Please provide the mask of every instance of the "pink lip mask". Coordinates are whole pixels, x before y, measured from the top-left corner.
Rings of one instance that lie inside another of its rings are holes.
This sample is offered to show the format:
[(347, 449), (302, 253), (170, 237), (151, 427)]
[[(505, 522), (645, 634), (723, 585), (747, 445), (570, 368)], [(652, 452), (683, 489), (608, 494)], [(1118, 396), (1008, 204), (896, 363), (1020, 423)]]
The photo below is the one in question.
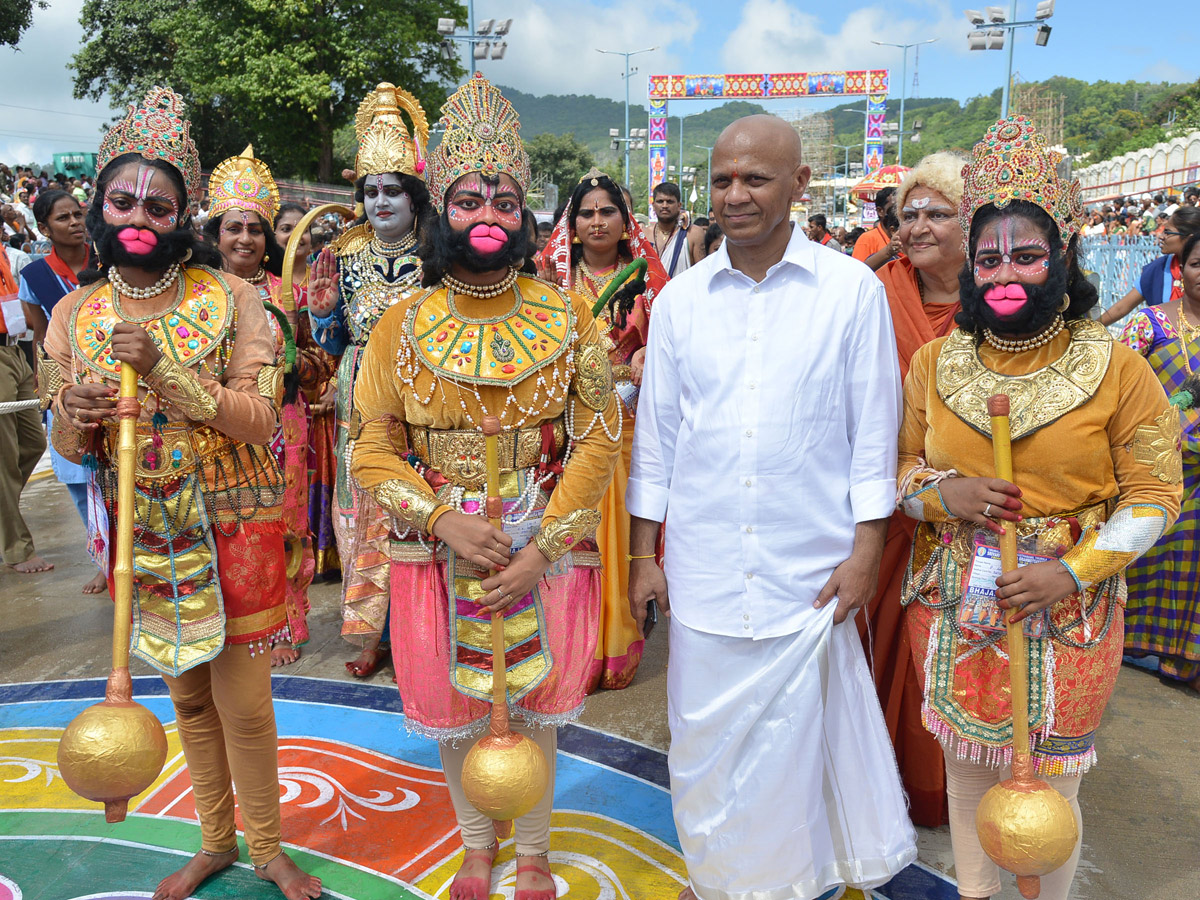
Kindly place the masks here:
[(508, 243), (508, 236), (499, 226), (479, 224), (470, 231), (469, 242), (474, 249), (484, 255), (489, 255), (502, 249)]
[(1004, 285), (994, 285), (985, 292), (984, 297), (989, 306), (998, 316), (1005, 317), (1016, 314), (1025, 304), (1029, 300), (1024, 287), (1018, 283)]
[(127, 252), (133, 255), (146, 255), (152, 252), (157, 245), (158, 241), (156, 233), (147, 229), (141, 229), (131, 226), (120, 231), (117, 236)]

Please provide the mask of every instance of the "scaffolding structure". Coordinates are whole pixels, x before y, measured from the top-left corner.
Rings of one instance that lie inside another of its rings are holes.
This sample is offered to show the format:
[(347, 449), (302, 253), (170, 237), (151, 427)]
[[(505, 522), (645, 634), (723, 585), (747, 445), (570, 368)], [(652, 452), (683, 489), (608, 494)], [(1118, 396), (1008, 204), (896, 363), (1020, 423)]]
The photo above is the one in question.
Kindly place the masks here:
[(1063, 146), (1064, 136), (1065, 98), (1063, 94), (1036, 83), (1021, 82), (1019, 73), (1015, 73), (1013, 77), (1014, 86), (1011, 103), (1011, 113), (1025, 116), (1031, 120), (1052, 148)]
[(834, 135), (832, 116), (827, 113), (803, 114), (797, 109), (781, 111), (780, 116), (796, 129), (801, 138), (804, 163), (810, 168), (813, 176), (807, 192), (811, 198), (809, 213), (823, 213), (832, 218), (835, 211), (836, 196), (833, 183), (834, 161), (833, 139)]

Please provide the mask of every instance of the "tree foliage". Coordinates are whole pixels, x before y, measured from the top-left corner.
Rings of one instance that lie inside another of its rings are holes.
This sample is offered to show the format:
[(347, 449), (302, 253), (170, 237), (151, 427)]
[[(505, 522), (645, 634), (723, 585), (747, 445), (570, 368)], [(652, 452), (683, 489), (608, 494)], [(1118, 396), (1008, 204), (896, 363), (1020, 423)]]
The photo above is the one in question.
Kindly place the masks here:
[(193, 116), (193, 130), (206, 168), (253, 142), (257, 155), (270, 162), (277, 176), (307, 177), (330, 182), (336, 170), (353, 159), (334, 159), (335, 132), (352, 121), (360, 99), (380, 81), (390, 81), (413, 93), (422, 103), (431, 122), (436, 119), (448, 86), (463, 73), (456, 59), (443, 60), (436, 28), (438, 17), (466, 19), (464, 9), (452, 0), (359, 0), (86, 0), (80, 20), (90, 38), (73, 60), (76, 96), (97, 98), (106, 91), (121, 104), (136, 99), (150, 84), (167, 83), (186, 97)]
[(560, 136), (546, 132), (524, 140), (524, 144), (530, 159), (531, 169), (535, 176), (545, 178), (557, 185), (560, 199), (565, 199), (578, 183), (581, 177), (596, 164), (588, 148), (576, 140), (574, 133), (570, 132)]
[(31, 24), (34, 9), (46, 8), (48, 4), (45, 0), (0, 0), (0, 46), (17, 47), (21, 37)]

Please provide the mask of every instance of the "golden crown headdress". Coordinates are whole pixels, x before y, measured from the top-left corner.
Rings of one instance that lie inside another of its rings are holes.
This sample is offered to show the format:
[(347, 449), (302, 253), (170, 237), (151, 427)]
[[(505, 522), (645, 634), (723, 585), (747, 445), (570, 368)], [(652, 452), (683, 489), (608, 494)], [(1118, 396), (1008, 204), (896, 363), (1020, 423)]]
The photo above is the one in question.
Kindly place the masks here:
[(224, 160), (213, 171), (209, 180), (209, 217), (215, 218), (232, 209), (237, 209), (258, 214), (269, 223), (273, 222), (280, 203), (279, 191), (268, 166), (263, 162), (255, 158), (252, 145), (248, 145), (242, 153)]
[[(401, 173), (423, 178), (426, 166), (425, 157), (429, 128), (423, 107), (412, 94), (390, 83), (382, 82), (360, 103), (355, 122), (358, 150), (355, 168), (357, 176)], [(413, 133), (411, 137), (401, 115), (402, 110), (407, 112), (413, 124)]]
[(521, 140), (519, 118), (511, 104), (482, 74), (478, 73), (449, 97), (441, 110), (445, 131), (442, 141), (431, 154), (427, 179), (433, 202), (439, 211), (444, 208), (446, 192), (456, 180), (467, 173), (481, 172), (487, 175), (507, 174), (514, 179), (523, 194), (527, 193), (530, 180), (529, 160)]
[(196, 146), (190, 135), (190, 122), (185, 118), (186, 107), (181, 97), (169, 88), (155, 86), (148, 91), (140, 105), (130, 104), (126, 117), (110, 129), (101, 142), (97, 162), (98, 172), (118, 157), (127, 153), (136, 153), (146, 159), (157, 159), (172, 165), (181, 173), (189, 198), (198, 200), (201, 186), (201, 169)]
[(1028, 201), (1040, 207), (1053, 219), (1060, 231), (1064, 248), (1080, 230), (1083, 208), (1079, 181), (1062, 179), (1056, 170), (1062, 155), (1049, 149), (1044, 138), (1025, 116), (1010, 116), (996, 122), (974, 147), (972, 160), (963, 167), (964, 189), (959, 215), (965, 241), (969, 241), (970, 224), (976, 211), (989, 203), (1001, 209), (1015, 200)]

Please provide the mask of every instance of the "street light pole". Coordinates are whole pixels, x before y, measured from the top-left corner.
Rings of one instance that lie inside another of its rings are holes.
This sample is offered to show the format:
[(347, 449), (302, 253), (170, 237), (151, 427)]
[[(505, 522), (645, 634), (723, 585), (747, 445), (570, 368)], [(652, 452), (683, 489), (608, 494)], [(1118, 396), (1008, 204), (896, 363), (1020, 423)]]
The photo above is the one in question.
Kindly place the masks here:
[[(1007, 118), (1008, 114), (1012, 76), (1015, 41), (1015, 34), (1010, 33), (1007, 51), (1007, 71), (1002, 93), (1002, 101), (1001, 118)], [(1011, 0), (1009, 22), (1015, 22), (1017, 14), (1017, 0)]]
[(628, 186), (629, 180), (629, 162), (630, 143), (628, 139), (630, 135), (629, 110), (630, 106), (629, 87), (630, 69), (629, 60), (633, 56), (659, 49), (655, 45), (654, 47), (631, 51), (616, 51), (596, 49), (603, 54), (619, 55), (624, 57), (625, 63), (624, 77), (625, 81), (625, 122), (624, 137), (627, 139), (625, 143), (624, 182)]
[[(902, 166), (903, 162), (905, 103), (907, 84), (906, 72), (907, 58), (907, 50), (913, 47), (935, 42), (937, 38), (904, 44), (898, 43), (872, 41), (872, 43), (881, 46), (890, 46), (902, 49), (902, 74), (900, 116), (897, 156), (897, 164)], [(1017, 0), (1013, 0), (1014, 7)]]
[[(849, 182), (849, 153), (851, 149), (854, 149), (853, 145), (846, 145), (832, 144), (831, 146), (838, 148), (843, 149), (845, 158), (843, 171), (843, 175)], [(848, 208), (849, 186), (847, 183), (845, 195), (843, 199), (843, 218), (842, 227), (846, 228), (848, 224)]]
[(712, 184), (711, 163), (713, 147), (701, 145), (692, 145), (698, 149), (703, 149), (707, 151), (707, 162), (706, 175), (708, 183), (708, 198), (709, 208), (711, 208), (711, 194)]
[[(475, 44), (471, 43), (467, 43), (467, 49), (468, 57), (470, 61), (470, 77), (473, 78), (476, 73)], [(468, 28), (471, 35), (476, 35), (475, 27), (474, 6), (473, 0), (468, 0)]]

